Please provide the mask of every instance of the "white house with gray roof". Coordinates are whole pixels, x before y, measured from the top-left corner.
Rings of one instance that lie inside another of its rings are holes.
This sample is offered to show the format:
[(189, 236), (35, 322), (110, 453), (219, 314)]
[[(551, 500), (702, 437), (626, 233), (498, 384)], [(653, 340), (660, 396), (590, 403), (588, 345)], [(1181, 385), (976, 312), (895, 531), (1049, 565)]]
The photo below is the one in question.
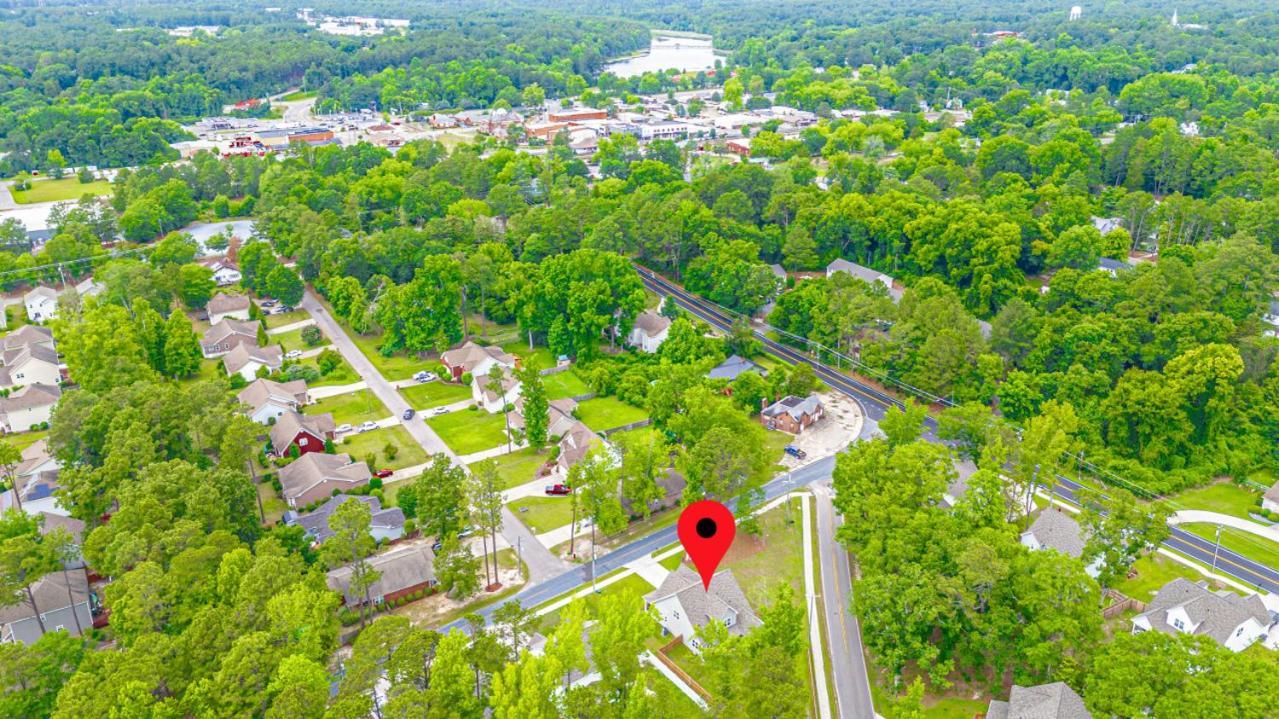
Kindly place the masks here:
[(271, 423), (287, 412), (298, 411), (310, 401), (307, 384), (303, 379), (282, 383), (259, 377), (248, 385), (237, 394), (238, 401), (246, 407), (248, 415), (255, 422), (266, 425)]
[(695, 635), (698, 629), (714, 619), (722, 621), (731, 635), (744, 635), (762, 623), (753, 610), (730, 569), (717, 572), (712, 578), (709, 588), (704, 588), (701, 578), (682, 563), (678, 568), (667, 575), (659, 588), (645, 596), (646, 605), (657, 609), (664, 635), (681, 636), (690, 650), (700, 654), (701, 646)]
[(5, 433), (29, 431), (50, 421), (52, 412), (61, 397), (61, 388), (56, 384), (41, 384), (37, 383), (24, 386), (6, 397), (0, 398), (0, 427)]
[(627, 338), (628, 344), (645, 353), (656, 353), (668, 336), (671, 323), (670, 319), (652, 310), (646, 310), (636, 316), (631, 330)]
[(56, 385), (62, 380), (61, 363), (55, 349), (52, 332), (46, 328), (33, 325), (25, 325), (4, 337), (2, 352), (0, 356), (0, 388), (12, 388), (32, 384)]
[(216, 324), (223, 319), (234, 319), (244, 321), (249, 321), (251, 302), (247, 296), (237, 294), (217, 293), (209, 301), (206, 307), (210, 324)]
[(1086, 708), (1081, 697), (1067, 685), (1061, 682), (1029, 687), (1013, 685), (1008, 701), (992, 700), (985, 715), (987, 719), (1091, 719), (1091, 715)]
[(1256, 642), (1267, 639), (1269, 632), (1276, 627), (1276, 617), (1271, 614), (1259, 596), (1255, 594), (1244, 597), (1227, 590), (1213, 592), (1201, 583), (1194, 583), (1179, 577), (1162, 587), (1149, 604), (1145, 612), (1133, 618), (1133, 633), (1156, 630), (1171, 634), (1207, 635), (1231, 651), (1239, 652)]
[(844, 259), (838, 258), (827, 265), (825, 275), (829, 278), (838, 273), (843, 272), (863, 280), (869, 284), (878, 283), (891, 291), (893, 284), (893, 278), (883, 273), (873, 269)]
[[(44, 633), (65, 630), (74, 637), (93, 626), (92, 599), (85, 571), (81, 569), (64, 572), (58, 571), (50, 573), (33, 584), (31, 590), (35, 600), (35, 608), (24, 598), (16, 604), (0, 607), (0, 644), (15, 642), (31, 644), (37, 641)], [(38, 607), (40, 618), (35, 615)]]
[[(1041, 512), (1026, 532), (1021, 534), (1021, 543), (1032, 551), (1055, 550), (1065, 555), (1078, 559), (1082, 557), (1086, 542), (1082, 529), (1077, 521), (1065, 512), (1053, 506)], [(1099, 558), (1085, 568), (1090, 577), (1097, 578), (1102, 567), (1102, 562)]]
[(56, 318), (58, 293), (52, 288), (44, 286), (38, 286), (25, 294), (23, 299), (25, 308), (29, 321), (35, 323), (44, 322)]
[(1262, 509), (1273, 512), (1279, 512), (1279, 481), (1277, 481), (1264, 493), (1261, 505)]

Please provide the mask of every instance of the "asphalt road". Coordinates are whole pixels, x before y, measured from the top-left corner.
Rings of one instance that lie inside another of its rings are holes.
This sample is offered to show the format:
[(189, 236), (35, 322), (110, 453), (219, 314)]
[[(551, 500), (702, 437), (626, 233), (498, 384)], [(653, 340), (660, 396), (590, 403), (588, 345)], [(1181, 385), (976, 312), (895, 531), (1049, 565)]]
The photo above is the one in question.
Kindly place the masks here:
[(839, 716), (857, 719), (874, 719), (875, 715), (858, 620), (852, 611), (850, 556), (836, 540), (835, 533), (843, 520), (834, 510), (831, 491), (823, 481), (812, 485), (816, 501), (819, 562), (822, 568), (821, 575), (824, 612), (828, 639), (828, 646)]
[[(901, 406), (898, 400), (874, 387), (858, 381), (766, 336), (756, 328), (755, 334), (768, 351), (792, 362), (802, 362), (811, 366), (819, 377), (829, 385), (852, 396), (860, 402), (869, 416), (878, 420), (891, 404)], [(680, 306), (725, 332), (731, 327), (733, 317), (644, 268), (637, 268), (643, 282), (651, 290), (674, 297)], [(1218, 572), (1270, 592), (1279, 592), (1279, 571), (1254, 561), (1222, 547), (1216, 551), (1216, 567)], [(1210, 565), (1214, 563), (1214, 543), (1173, 526), (1170, 536), (1162, 545)], [(1058, 475), (1054, 489), (1055, 495), (1077, 505), (1077, 493), (1081, 485), (1069, 477)], [(931, 416), (926, 420), (924, 438), (937, 442), (935, 420)]]
[[(429, 455), (444, 454), (456, 464), (460, 464), (457, 456), (425, 422), (421, 413), (410, 420), (402, 420), (403, 414), (410, 406), (390, 382), (386, 380), (310, 290), (305, 292), (300, 306), (308, 311), (319, 327), (343, 357), (366, 383), (369, 389), (381, 400), (413, 438)], [(528, 581), (533, 585), (562, 573), (567, 565), (537, 540), (529, 529), (511, 512), (504, 508), (501, 534), (511, 547), (519, 547), (521, 556), (528, 568)]]

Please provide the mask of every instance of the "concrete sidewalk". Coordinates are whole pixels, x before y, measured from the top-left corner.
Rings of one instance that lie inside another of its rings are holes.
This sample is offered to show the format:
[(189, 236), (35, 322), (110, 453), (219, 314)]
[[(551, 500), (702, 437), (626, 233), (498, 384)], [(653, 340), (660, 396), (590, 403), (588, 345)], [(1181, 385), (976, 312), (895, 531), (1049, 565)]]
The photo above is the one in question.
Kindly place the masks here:
[(268, 335), (277, 335), (282, 334), (316, 324), (316, 319), (312, 318), (265, 330)]
[(1267, 525), (1233, 516), (1205, 510), (1183, 510), (1174, 513), (1169, 517), (1168, 522), (1174, 525), (1186, 523), (1211, 523), (1230, 527), (1274, 541), (1279, 542), (1279, 525)]
[(311, 387), (308, 389), (308, 393), (313, 401), (358, 391), (368, 387), (367, 383), (362, 381), (345, 385), (335, 385)]

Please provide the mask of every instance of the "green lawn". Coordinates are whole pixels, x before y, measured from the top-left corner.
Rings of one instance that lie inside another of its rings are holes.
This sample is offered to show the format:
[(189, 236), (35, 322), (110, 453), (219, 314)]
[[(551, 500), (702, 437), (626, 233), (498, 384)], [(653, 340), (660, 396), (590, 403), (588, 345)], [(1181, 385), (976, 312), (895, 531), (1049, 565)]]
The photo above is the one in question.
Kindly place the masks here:
[[(399, 469), (424, 463), (427, 459), (426, 452), (408, 433), (403, 427), (396, 426), (367, 432), (346, 435), (335, 444), (338, 452), (350, 454), (354, 460), (365, 460), (369, 453), (376, 454), (373, 470), (384, 468)], [(394, 460), (387, 459), (383, 449), (389, 442), (397, 447), (397, 454)]]
[(971, 719), (984, 713), (989, 705), (989, 701), (975, 700), (951, 697), (938, 700), (929, 706), (925, 707), (923, 716), (927, 719)]
[(20, 451), (25, 449), (35, 442), (48, 436), (48, 430), (38, 430), (27, 432), (15, 433), (4, 436), (4, 441)]
[[(1279, 568), (1279, 543), (1232, 527), (1223, 527), (1221, 534), (1221, 546), (1243, 556), (1270, 567)], [(1188, 523), (1177, 526), (1210, 541), (1215, 541), (1217, 525), (1206, 523)]]
[(589, 393), (590, 389), (582, 379), (572, 370), (562, 372), (542, 377), (548, 399), (554, 400), (579, 396)]
[(11, 190), (15, 201), (19, 204), (25, 204), (65, 200), (77, 200), (86, 194), (98, 196), (111, 194), (111, 184), (103, 179), (81, 184), (75, 176), (60, 179), (40, 179), (32, 181), (30, 190), (23, 191)]
[[(572, 502), (570, 497), (532, 496), (515, 500), (508, 505), (512, 512), (536, 534), (544, 533), (569, 524), (572, 520)], [(589, 537), (585, 540), (589, 545)]]
[(286, 102), (292, 102), (304, 100), (316, 97), (316, 93), (299, 90), (282, 96), (279, 100)]
[(264, 319), (268, 329), (279, 327), (310, 319), (310, 315), (305, 309), (296, 309), (288, 313), (267, 315)]
[(262, 482), (255, 485), (262, 505), (262, 510), (265, 517), (263, 524), (268, 527), (279, 521), (288, 507), (284, 500), (276, 493), (271, 483), (267, 482)]
[[(701, 657), (693, 653), (686, 644), (683, 643), (671, 648), (666, 655), (674, 661), (700, 685), (710, 693), (711, 689), (713, 676), (709, 668)], [(686, 643), (691, 637), (685, 637)]]
[[(317, 381), (307, 383), (312, 387), (323, 386), (335, 386), (351, 384), (360, 381), (360, 378), (353, 368), (343, 359), (328, 375), (321, 376)], [(298, 364), (318, 368), (317, 357), (310, 357), (305, 359), (297, 360)]]
[(1138, 560), (1133, 566), (1136, 576), (1121, 583), (1116, 587), (1118, 591), (1139, 601), (1148, 602), (1160, 588), (1172, 580), (1180, 577), (1196, 582), (1203, 580), (1204, 576), (1191, 568), (1159, 554), (1150, 554)]
[[(804, 590), (803, 571), (801, 510), (798, 501), (792, 500), (759, 516), (759, 523), (762, 530), (763, 547), (759, 551), (741, 556), (732, 550), (721, 567), (731, 569), (752, 605), (758, 607), (773, 602), (773, 590), (780, 582), (790, 582), (798, 602), (802, 600)], [(739, 535), (734, 545), (748, 538), (744, 535)]]
[(320, 347), (331, 343), (327, 337), (321, 340), (319, 344), (312, 346), (305, 343), (302, 338), (302, 332), (307, 328), (298, 328), (287, 332), (267, 335), (270, 343), (280, 345), (286, 352), (295, 349), (305, 351), (316, 347)]
[(659, 564), (669, 571), (674, 571), (683, 561), (685, 555), (682, 551), (674, 554), (666, 559), (660, 560)]
[(391, 414), (385, 406), (369, 389), (363, 389), (357, 391), (325, 398), (307, 407), (305, 411), (309, 414), (332, 413), (336, 424), (348, 423), (357, 424), (366, 421), (375, 421), (383, 419)]
[(416, 372), (426, 369), (433, 369), (438, 362), (421, 360), (401, 352), (396, 353), (388, 357), (382, 355), (378, 349), (381, 343), (381, 334), (373, 335), (360, 335), (344, 325), (344, 328), (353, 341), (370, 361), (387, 380), (393, 381), (411, 378)]
[(409, 405), (418, 410), (422, 410), (450, 404), (471, 399), (473, 395), (470, 387), (466, 385), (436, 381), (420, 383), (404, 387), (399, 390)]
[[(606, 596), (621, 596), (628, 595), (641, 597), (655, 589), (650, 583), (637, 574), (632, 574), (626, 577), (601, 588), (599, 594), (588, 594), (580, 599), (586, 603), (588, 616), (594, 616), (599, 597)], [(546, 635), (558, 622), (562, 608), (543, 615), (540, 619), (538, 631)]]
[(579, 419), (589, 427), (597, 432), (617, 428), (646, 418), (647, 414), (641, 409), (633, 406), (613, 397), (598, 397), (579, 404), (577, 411)]
[(520, 357), (525, 367), (532, 366), (540, 370), (552, 368), (556, 365), (556, 357), (549, 348), (542, 346), (536, 346), (531, 351), (526, 341), (517, 339), (500, 345), (501, 349), (509, 353)]
[(11, 331), (29, 323), (24, 304), (20, 303), (19, 304), (7, 306), (5, 310), (6, 326), (7, 330)]
[(505, 419), (501, 413), (493, 414), (477, 409), (466, 409), (438, 416), (428, 417), (425, 421), (455, 453), (465, 455), (499, 446), (507, 441)]
[(1249, 512), (1257, 509), (1257, 493), (1253, 491), (1229, 482), (1222, 482), (1203, 487), (1189, 490), (1169, 498), (1169, 504), (1177, 509), (1190, 509), (1211, 511), (1251, 520)]
[(494, 458), (501, 481), (501, 488), (506, 489), (524, 484), (532, 480), (538, 470), (549, 458), (549, 454), (545, 451), (539, 454), (532, 448), (527, 448)]

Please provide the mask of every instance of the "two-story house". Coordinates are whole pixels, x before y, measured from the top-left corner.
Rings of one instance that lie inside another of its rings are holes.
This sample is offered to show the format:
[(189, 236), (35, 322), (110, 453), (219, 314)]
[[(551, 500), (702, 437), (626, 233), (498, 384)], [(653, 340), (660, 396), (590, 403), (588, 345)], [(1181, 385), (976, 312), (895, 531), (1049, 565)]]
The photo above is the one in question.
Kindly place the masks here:
[(257, 423), (267, 425), (278, 419), (284, 413), (290, 411), (298, 411), (309, 402), (308, 386), (304, 380), (298, 380), (282, 383), (264, 378), (257, 378), (237, 394), (238, 401), (245, 406), (248, 416)]
[(656, 353), (668, 336), (671, 323), (670, 319), (652, 310), (645, 310), (636, 316), (630, 332), (627, 337), (628, 344), (645, 353)]
[(493, 366), (501, 366), (508, 375), (516, 366), (517, 362), (516, 358), (498, 347), (484, 346), (468, 341), (460, 347), (442, 353), (441, 360), (454, 381), (460, 380), (464, 374), (469, 373), (473, 376), (489, 373)]
[(323, 452), (325, 440), (332, 439), (336, 427), (332, 414), (303, 415), (291, 410), (281, 414), (270, 430), (269, 437), (273, 452), (278, 456), (284, 456), (289, 453), (291, 447), (296, 446), (300, 455)]
[(664, 635), (681, 636), (690, 650), (700, 654), (701, 646), (695, 635), (697, 630), (713, 619), (722, 621), (731, 635), (743, 635), (762, 624), (730, 570), (724, 570), (714, 574), (708, 588), (704, 588), (701, 578), (682, 563), (677, 569), (669, 573), (658, 589), (645, 596), (646, 605), (657, 610)]
[(332, 497), (335, 491), (339, 493), (348, 492), (367, 485), (372, 475), (366, 463), (362, 461), (355, 462), (348, 454), (327, 454), (316, 452), (303, 455), (280, 470), (279, 475), (283, 497), (288, 505), (293, 508), (304, 507)]
[(249, 344), (256, 346), (258, 342), (258, 323), (224, 318), (215, 323), (204, 334), (201, 340), (201, 347), (204, 357), (211, 359), (223, 356), (242, 344)]
[(1195, 583), (1183, 578), (1178, 578), (1162, 587), (1147, 606), (1146, 611), (1133, 618), (1133, 633), (1156, 630), (1171, 634), (1185, 634), (1209, 636), (1227, 649), (1238, 652), (1260, 640), (1264, 640), (1277, 621), (1256, 593), (1245, 597), (1226, 590), (1214, 592), (1201, 583)]
[[(1049, 507), (1041, 512), (1026, 532), (1022, 533), (1020, 540), (1022, 544), (1033, 551), (1038, 551), (1051, 549), (1077, 559), (1082, 557), (1086, 542), (1082, 529), (1077, 521), (1065, 512), (1054, 507)], [(1103, 565), (1101, 558), (1096, 558), (1085, 570), (1093, 579), (1098, 576)]]

